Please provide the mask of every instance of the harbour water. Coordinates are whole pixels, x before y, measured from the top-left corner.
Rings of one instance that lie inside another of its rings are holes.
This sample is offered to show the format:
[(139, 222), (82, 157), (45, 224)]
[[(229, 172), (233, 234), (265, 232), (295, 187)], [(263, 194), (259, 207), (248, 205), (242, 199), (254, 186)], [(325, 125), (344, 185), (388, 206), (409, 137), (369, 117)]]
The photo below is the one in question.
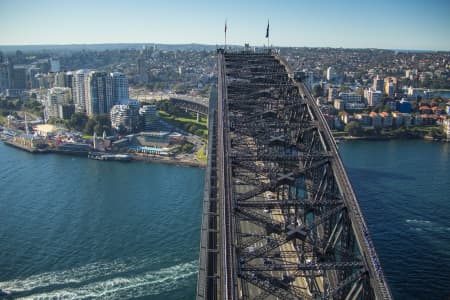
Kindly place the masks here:
[(138, 162), (129, 163), (96, 161), (85, 158), (49, 154), (35, 155), (0, 144), (0, 288), (13, 291), (18, 298), (33, 299), (193, 299), (195, 295), (204, 171), (200, 169)]
[[(204, 171), (200, 169), (138, 162), (129, 163), (96, 161), (83, 158), (57, 155), (34, 155), (0, 144), (0, 288), (14, 291), (19, 299), (193, 299), (195, 295)], [(450, 296), (450, 199), (450, 145), (420, 141), (393, 141), (373, 142), (357, 141), (338, 144), (357, 194), (394, 295), (396, 299), (442, 299)]]
[(363, 211), (395, 299), (449, 299), (450, 293), (450, 144), (414, 140), (410, 141), (362, 141), (346, 142), (339, 144), (341, 154)]

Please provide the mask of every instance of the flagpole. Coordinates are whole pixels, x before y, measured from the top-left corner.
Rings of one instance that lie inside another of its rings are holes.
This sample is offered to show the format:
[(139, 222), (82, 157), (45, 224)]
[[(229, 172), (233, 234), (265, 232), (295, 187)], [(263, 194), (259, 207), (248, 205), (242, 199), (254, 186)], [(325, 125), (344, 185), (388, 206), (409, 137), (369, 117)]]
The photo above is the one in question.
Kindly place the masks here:
[(227, 41), (227, 21), (225, 21), (225, 25), (224, 40), (224, 51), (226, 51)]

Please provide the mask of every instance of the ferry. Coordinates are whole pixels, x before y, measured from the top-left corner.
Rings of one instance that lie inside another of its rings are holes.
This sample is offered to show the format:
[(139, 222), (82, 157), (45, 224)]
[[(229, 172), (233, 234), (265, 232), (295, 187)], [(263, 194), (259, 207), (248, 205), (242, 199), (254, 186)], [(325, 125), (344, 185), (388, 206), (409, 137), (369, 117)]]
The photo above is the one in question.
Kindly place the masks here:
[(108, 154), (97, 152), (91, 152), (90, 154), (89, 152), (88, 158), (97, 160), (108, 161), (131, 161), (131, 156), (130, 156), (126, 154)]

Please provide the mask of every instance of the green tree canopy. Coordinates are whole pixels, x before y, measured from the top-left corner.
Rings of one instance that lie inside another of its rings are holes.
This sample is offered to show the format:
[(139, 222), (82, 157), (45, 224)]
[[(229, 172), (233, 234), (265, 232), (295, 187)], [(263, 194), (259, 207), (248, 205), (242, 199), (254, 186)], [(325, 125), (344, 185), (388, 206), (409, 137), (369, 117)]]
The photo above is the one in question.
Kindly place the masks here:
[(74, 113), (68, 123), (69, 128), (73, 128), (78, 131), (83, 131), (86, 126), (87, 121), (88, 123), (88, 118), (84, 113), (76, 112), (78, 113)]
[(344, 130), (350, 135), (353, 136), (361, 136), (363, 132), (363, 130), (359, 122), (353, 121), (351, 121), (346, 125)]
[(315, 85), (312, 90), (312, 93), (314, 97), (324, 96), (323, 95), (323, 88), (319, 85)]

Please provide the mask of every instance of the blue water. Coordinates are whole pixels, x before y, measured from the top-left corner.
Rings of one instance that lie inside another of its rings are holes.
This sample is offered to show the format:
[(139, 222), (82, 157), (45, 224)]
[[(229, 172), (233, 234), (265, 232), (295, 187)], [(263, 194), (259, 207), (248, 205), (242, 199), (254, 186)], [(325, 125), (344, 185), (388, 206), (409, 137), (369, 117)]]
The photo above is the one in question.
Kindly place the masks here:
[[(15, 291), (18, 297), (28, 299), (193, 299), (195, 295), (204, 171), (199, 169), (157, 164), (106, 162), (56, 155), (33, 155), (0, 144), (0, 287)], [(444, 299), (450, 295), (450, 169), (450, 145), (420, 141), (358, 142), (342, 142), (339, 147), (368, 223), (389, 283), (396, 299)]]
[(0, 143), (0, 288), (15, 291), (17, 297), (47, 299), (125, 299), (129, 298), (154, 299), (193, 299), (195, 294), (199, 241), (199, 234), (204, 170), (157, 164), (109, 162), (103, 162), (76, 157), (53, 155), (31, 155)]
[(404, 141), (372, 142), (357, 141), (340, 143), (340, 151), (369, 226), (372, 236), (394, 296), (397, 299), (448, 299), (450, 295), (450, 151), (450, 145), (423, 141)]
[(439, 95), (445, 98), (446, 98), (450, 99), (450, 92), (437, 92)]

